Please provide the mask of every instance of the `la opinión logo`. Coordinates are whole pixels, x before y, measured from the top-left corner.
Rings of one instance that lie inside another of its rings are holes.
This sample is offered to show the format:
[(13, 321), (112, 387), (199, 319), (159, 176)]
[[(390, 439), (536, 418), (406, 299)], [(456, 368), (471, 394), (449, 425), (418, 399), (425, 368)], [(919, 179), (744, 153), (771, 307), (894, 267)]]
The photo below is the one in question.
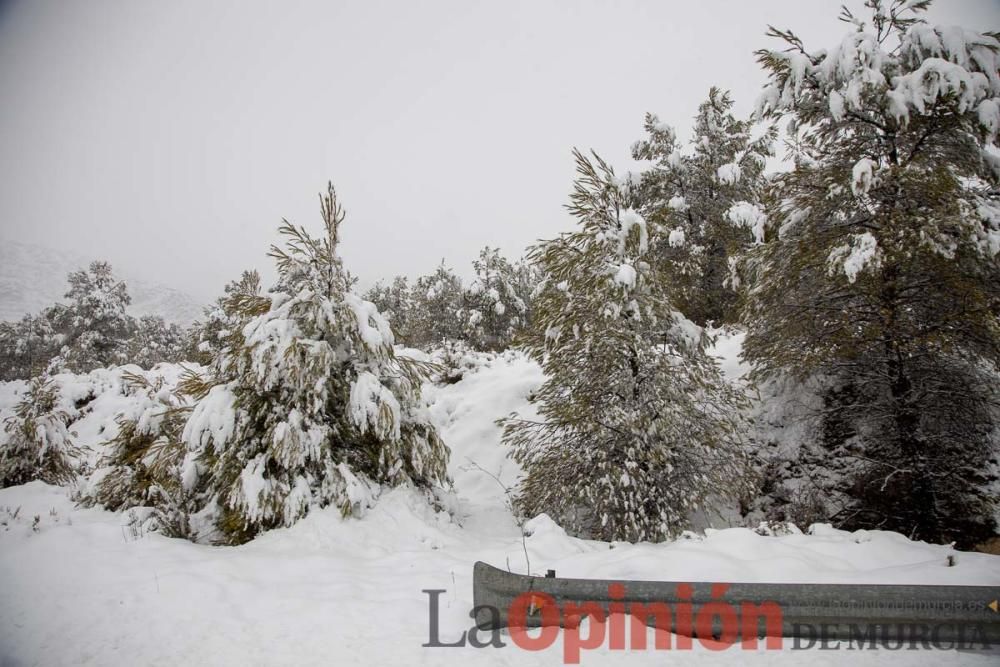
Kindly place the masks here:
[[(691, 650), (695, 636), (700, 644), (709, 650), (725, 650), (739, 642), (743, 649), (756, 650), (763, 635), (766, 649), (782, 649), (782, 610), (776, 602), (743, 602), (737, 606), (721, 599), (729, 588), (729, 584), (713, 584), (711, 595), (713, 600), (695, 607), (691, 603), (693, 586), (680, 583), (676, 588), (677, 602), (626, 602), (626, 589), (623, 584), (615, 583), (608, 586), (608, 601), (564, 601), (561, 605), (550, 595), (537, 591), (525, 592), (514, 598), (506, 614), (510, 640), (521, 649), (535, 651), (548, 649), (562, 636), (564, 664), (579, 664), (581, 651), (595, 649), (606, 644), (610, 650), (649, 650), (648, 631), (653, 630), (653, 647), (658, 650)], [(439, 619), (439, 597), (446, 589), (424, 589), (429, 598), (429, 641), (422, 646), (438, 648), (452, 647), (499, 648), (506, 646), (501, 633), (501, 611), (495, 607), (485, 604), (474, 607), (469, 615), (478, 622), (450, 643), (440, 640)], [(582, 632), (582, 620), (589, 617), (586, 632)]]

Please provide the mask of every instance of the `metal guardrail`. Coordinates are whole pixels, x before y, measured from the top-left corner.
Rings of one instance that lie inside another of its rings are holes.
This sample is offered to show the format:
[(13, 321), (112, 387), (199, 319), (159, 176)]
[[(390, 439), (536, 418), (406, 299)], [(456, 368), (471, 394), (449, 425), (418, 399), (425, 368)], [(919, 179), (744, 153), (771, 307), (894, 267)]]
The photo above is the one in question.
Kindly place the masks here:
[[(830, 634), (844, 639), (860, 630), (875, 631), (880, 639), (908, 639), (934, 631), (933, 639), (940, 642), (971, 641), (1000, 645), (1000, 613), (997, 600), (1000, 595), (1000, 586), (731, 583), (725, 585), (702, 582), (636, 581), (556, 578), (551, 570), (548, 577), (534, 577), (510, 573), (480, 561), (474, 565), (474, 599), (477, 626), (484, 631), (511, 626), (511, 606), (519, 596), (528, 601), (527, 613), (521, 613), (524, 628), (554, 625), (573, 627), (580, 619), (566, 616), (565, 609), (579, 609), (582, 602), (595, 602), (606, 616), (610, 611), (634, 615), (649, 627), (659, 627), (681, 635), (698, 636), (696, 620), (703, 608), (710, 615), (720, 609), (718, 602), (737, 610), (759, 609), (767, 602), (780, 608), (779, 620), (769, 625), (765, 619), (751, 625), (757, 636), (799, 637), (823, 627)], [(683, 619), (676, 613), (656, 615), (648, 613), (652, 603), (664, 603), (675, 610), (689, 609)], [(710, 633), (717, 638), (724, 629), (720, 619), (715, 620)], [(558, 612), (541, 613), (539, 606), (554, 601)], [(738, 623), (739, 636), (743, 637), (743, 622)]]

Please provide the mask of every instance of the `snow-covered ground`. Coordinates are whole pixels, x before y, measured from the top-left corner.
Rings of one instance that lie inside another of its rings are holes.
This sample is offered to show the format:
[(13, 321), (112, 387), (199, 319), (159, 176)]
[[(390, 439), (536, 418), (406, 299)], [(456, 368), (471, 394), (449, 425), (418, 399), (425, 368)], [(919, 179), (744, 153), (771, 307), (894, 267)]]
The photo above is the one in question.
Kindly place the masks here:
[[(542, 652), (526, 652), (507, 642), (507, 648), (423, 648), (428, 639), (428, 589), (440, 589), (440, 640), (452, 641), (471, 626), (472, 566), (477, 559), (524, 573), (526, 546), (533, 574), (554, 568), (560, 576), (713, 581), (928, 583), (1000, 585), (1000, 558), (911, 541), (895, 533), (839, 531), (816, 525), (809, 534), (765, 536), (744, 528), (725, 528), (663, 544), (611, 544), (571, 538), (544, 516), (528, 522), (526, 539), (507, 508), (505, 490), (518, 476), (517, 466), (505, 458), (494, 420), (514, 410), (529, 410), (526, 396), (544, 379), (537, 365), (512, 352), (485, 358), (458, 383), (425, 389), (431, 412), (452, 452), (451, 472), (455, 485), (448, 512), (435, 512), (409, 488), (387, 491), (365, 518), (342, 520), (337, 509), (317, 510), (291, 528), (272, 531), (241, 547), (211, 547), (130, 529), (128, 514), (76, 508), (63, 489), (36, 482), (0, 492), (0, 665), (127, 664), (295, 665), (364, 664), (381, 665), (562, 664), (562, 642)], [(707, 650), (695, 642), (693, 651), (610, 651), (606, 648), (583, 653), (582, 664), (665, 664), (672, 661), (751, 664), (998, 664), (1000, 653), (940, 651), (779, 651)], [(91, 414), (81, 426), (92, 444), (100, 440), (100, 414)], [(0, 409), (9, 406), (18, 387), (0, 385)], [(739, 344), (723, 342), (717, 351), (724, 356)], [(949, 554), (958, 558), (954, 568), (946, 565)]]

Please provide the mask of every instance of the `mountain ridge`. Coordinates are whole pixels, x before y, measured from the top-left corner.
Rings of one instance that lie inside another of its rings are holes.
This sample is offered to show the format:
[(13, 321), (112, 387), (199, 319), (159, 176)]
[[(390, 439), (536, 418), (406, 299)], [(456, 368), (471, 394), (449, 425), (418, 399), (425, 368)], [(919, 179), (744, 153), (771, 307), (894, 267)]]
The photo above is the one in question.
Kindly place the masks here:
[[(0, 321), (16, 321), (29, 313), (34, 314), (56, 302), (62, 302), (68, 289), (67, 274), (88, 266), (96, 258), (88, 259), (73, 253), (33, 244), (3, 240), (0, 244)], [(202, 317), (204, 304), (181, 290), (163, 284), (137, 278), (116, 269), (116, 276), (125, 282), (132, 302), (128, 310), (134, 316), (151, 314), (163, 317), (166, 321), (185, 326)]]

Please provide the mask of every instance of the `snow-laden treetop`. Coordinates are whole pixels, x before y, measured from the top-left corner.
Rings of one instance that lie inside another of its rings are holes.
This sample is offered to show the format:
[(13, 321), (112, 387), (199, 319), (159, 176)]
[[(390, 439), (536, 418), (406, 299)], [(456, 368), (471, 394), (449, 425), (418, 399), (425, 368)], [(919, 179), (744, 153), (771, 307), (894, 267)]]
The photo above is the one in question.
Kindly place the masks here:
[(950, 105), (960, 114), (974, 111), (990, 143), (995, 143), (1000, 125), (1000, 42), (994, 33), (981, 33), (956, 26), (930, 26), (918, 17), (928, 3), (872, 0), (866, 4), (873, 10), (871, 23), (862, 22), (846, 11), (842, 17), (856, 27), (831, 49), (808, 52), (794, 34), (771, 28), (770, 34), (786, 40), (791, 45), (787, 51), (760, 51), (757, 56), (766, 63), (778, 64), (757, 102), (757, 113), (761, 115), (809, 106), (824, 100), (834, 121), (853, 116), (859, 120), (874, 120), (874, 116), (892, 120), (899, 126), (907, 126), (913, 114), (927, 114), (936, 105)]

